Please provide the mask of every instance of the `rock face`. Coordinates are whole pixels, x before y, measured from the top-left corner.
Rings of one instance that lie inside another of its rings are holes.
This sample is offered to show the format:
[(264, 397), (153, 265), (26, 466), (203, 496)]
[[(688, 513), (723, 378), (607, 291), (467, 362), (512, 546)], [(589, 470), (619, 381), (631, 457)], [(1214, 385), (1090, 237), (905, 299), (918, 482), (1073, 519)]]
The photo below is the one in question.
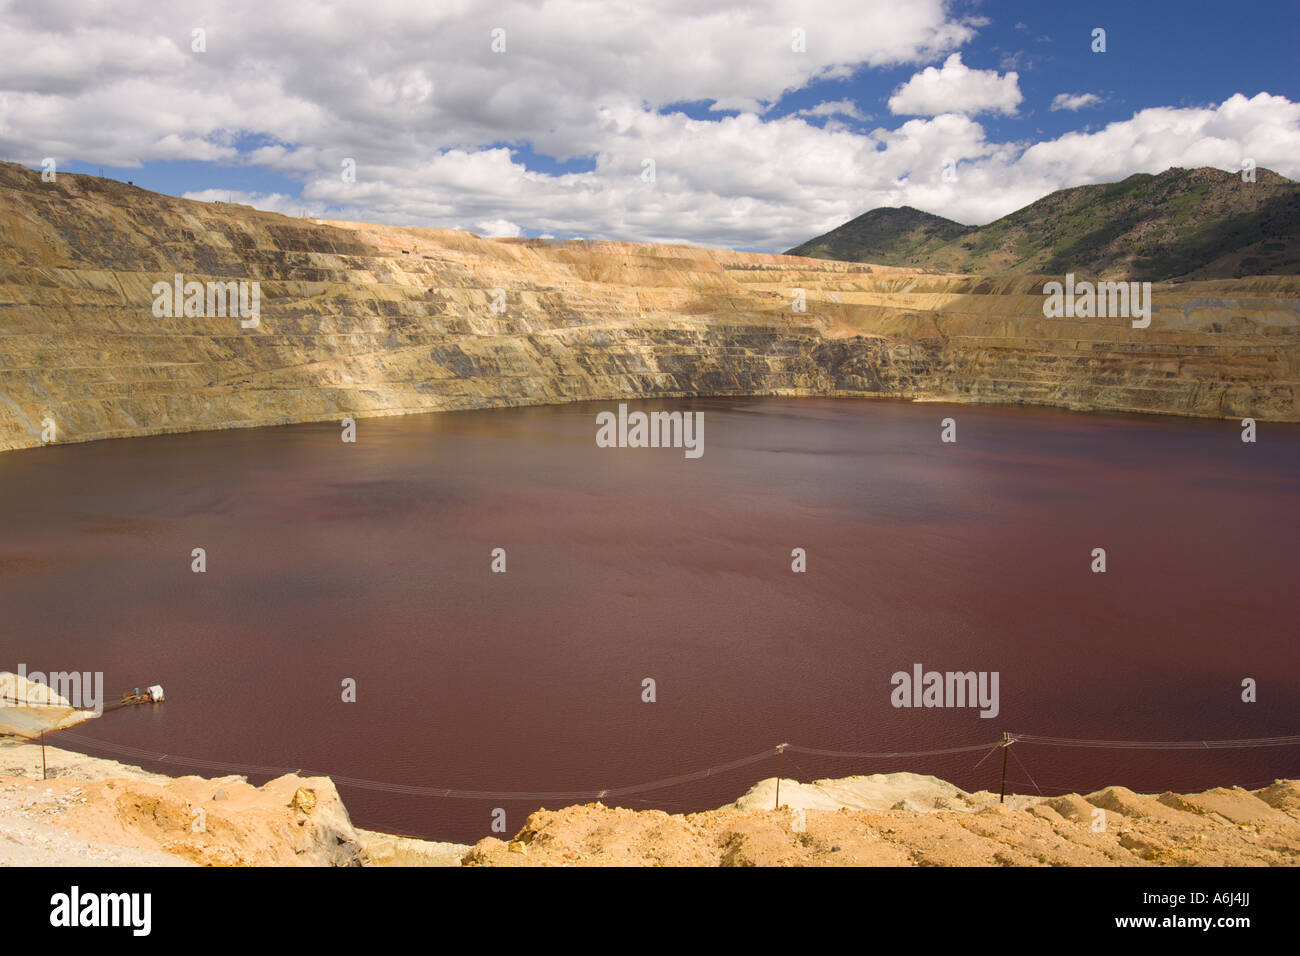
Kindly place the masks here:
[[(299, 220), (244, 207), (174, 199), (108, 180), (63, 174), (52, 184), (22, 166), (0, 163), (0, 449), (133, 435), (484, 407), (659, 396), (805, 394), (1049, 405), (1072, 408), (1300, 422), (1300, 277), (1280, 276), (1156, 285), (1150, 328), (1133, 329), (1128, 319), (1044, 319), (1043, 277), (936, 275), (898, 268), (663, 245), (482, 239), (467, 233)], [(261, 308), (254, 328), (229, 315), (155, 315), (155, 282), (171, 285), (179, 272), (187, 282), (258, 282)]]

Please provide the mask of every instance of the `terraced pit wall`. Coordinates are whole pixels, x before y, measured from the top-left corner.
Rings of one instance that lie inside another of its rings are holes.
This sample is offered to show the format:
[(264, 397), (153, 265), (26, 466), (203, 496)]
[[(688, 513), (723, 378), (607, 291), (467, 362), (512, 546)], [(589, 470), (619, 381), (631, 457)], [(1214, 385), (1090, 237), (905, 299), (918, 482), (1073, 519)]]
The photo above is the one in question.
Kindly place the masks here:
[[(53, 421), (60, 442), (171, 432), (485, 407), (647, 397), (761, 394), (871, 396), (1300, 422), (1300, 277), (1267, 277), (1155, 286), (1151, 327), (1135, 330), (1128, 319), (1044, 319), (1043, 277), (936, 275), (906, 269), (666, 245), (481, 239), (469, 233), (295, 219), (240, 206), (175, 199), (109, 180), (61, 173), (52, 183), (21, 165), (0, 164), (0, 450), (42, 444), (42, 421)], [(249, 329), (233, 317), (155, 317), (153, 286), (180, 273), (189, 281), (258, 281), (261, 321)], [(803, 290), (807, 311), (793, 310), (797, 290)]]

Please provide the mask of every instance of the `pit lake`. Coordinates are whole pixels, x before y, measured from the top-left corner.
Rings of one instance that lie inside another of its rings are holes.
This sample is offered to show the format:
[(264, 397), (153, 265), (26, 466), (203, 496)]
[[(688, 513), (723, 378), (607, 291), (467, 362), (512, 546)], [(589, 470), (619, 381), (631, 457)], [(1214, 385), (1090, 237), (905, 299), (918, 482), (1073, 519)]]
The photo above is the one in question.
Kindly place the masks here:
[[(103, 671), (109, 695), (161, 682), (167, 702), (113, 711), (49, 742), (172, 774), (245, 772), (259, 784), (277, 767), (333, 775), (358, 826), (469, 843), (489, 834), (494, 809), (504, 808), (511, 835), (537, 806), (574, 802), (498, 795), (613, 790), (715, 767), (788, 743), (842, 753), (917, 752), (995, 743), (1006, 732), (1082, 740), (1193, 741), (1269, 737), (1300, 733), (1300, 647), (1297, 643), (1300, 427), (1261, 423), (1256, 443), (1243, 443), (1239, 422), (845, 399), (761, 399), (633, 401), (629, 409), (703, 412), (703, 455), (689, 459), (680, 448), (598, 448), (596, 416), (617, 401), (360, 420), (351, 444), (334, 422), (57, 445), (0, 454), (0, 669)], [(1007, 789), (1049, 795), (1119, 784), (1144, 792), (1260, 785), (1300, 774), (1300, 748), (1153, 750), (1023, 745), (1012, 745)], [(965, 789), (998, 789), (1002, 757), (981, 751), (873, 758), (786, 753), (781, 774), (803, 780), (904, 770), (937, 775)], [(680, 784), (606, 799), (612, 805), (680, 812), (721, 806), (778, 769), (775, 755)], [(998, 673), (997, 716), (973, 707), (896, 707), (894, 673), (922, 671)], [(955, 419), (956, 442), (941, 442), (941, 419)], [(205, 549), (206, 572), (192, 571), (194, 548)], [(494, 549), (504, 549), (505, 574), (492, 571)], [(1256, 681), (1255, 702), (1242, 700), (1245, 680)]]

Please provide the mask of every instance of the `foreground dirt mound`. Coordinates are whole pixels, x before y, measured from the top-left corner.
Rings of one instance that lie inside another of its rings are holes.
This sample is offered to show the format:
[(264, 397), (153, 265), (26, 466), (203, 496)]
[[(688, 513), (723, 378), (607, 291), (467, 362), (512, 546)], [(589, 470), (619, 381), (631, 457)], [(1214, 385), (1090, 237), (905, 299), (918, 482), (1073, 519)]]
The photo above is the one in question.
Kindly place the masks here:
[(1279, 780), (1264, 789), (1217, 788), (1197, 794), (1142, 795), (1115, 785), (1085, 796), (1036, 797), (966, 792), (939, 778), (902, 772), (803, 782), (780, 780), (780, 810), (774, 810), (776, 779), (762, 780), (730, 806), (687, 815), (606, 807), (600, 803), (534, 812), (511, 842), (487, 837), (471, 848), (355, 829), (331, 780), (287, 775), (256, 788), (241, 778), (162, 777), (125, 764), (46, 747), (46, 780), (42, 780), (41, 747), (0, 741), (0, 865), (32, 865), (583, 866), (1101, 865), (1300, 865), (1300, 780)]
[[(1216, 789), (1202, 794), (1143, 796), (1116, 786), (1086, 796), (1072, 795), (1048, 799), (1009, 796), (1005, 806), (989, 793), (966, 794), (941, 781), (909, 775), (887, 775), (912, 778), (891, 794), (888, 777), (819, 781), (809, 786), (782, 780), (782, 809), (742, 809), (763, 793), (772, 793), (774, 781), (765, 781), (731, 807), (688, 815), (610, 808), (598, 803), (533, 813), (513, 841), (484, 838), (464, 857), (465, 865), (496, 866), (632, 865), (767, 866), (939, 865), (943, 866), (1276, 865), (1300, 865), (1300, 781), (1280, 780), (1264, 790)], [(835, 791), (847, 793), (855, 805), (899, 797), (894, 809), (816, 809)], [(786, 805), (786, 792), (807, 807)]]
[[(84, 780), (72, 774), (43, 780), (26, 776), (0, 776), (0, 862), (24, 865), (189, 863), (214, 866), (287, 865), (342, 866), (362, 865), (369, 861), (336, 789), (328, 778), (287, 775), (256, 788), (238, 776), (211, 780), (198, 777)], [(20, 768), (5, 768), (0, 759), (0, 774)], [(0, 757), (9, 757), (15, 752), (7, 749)]]

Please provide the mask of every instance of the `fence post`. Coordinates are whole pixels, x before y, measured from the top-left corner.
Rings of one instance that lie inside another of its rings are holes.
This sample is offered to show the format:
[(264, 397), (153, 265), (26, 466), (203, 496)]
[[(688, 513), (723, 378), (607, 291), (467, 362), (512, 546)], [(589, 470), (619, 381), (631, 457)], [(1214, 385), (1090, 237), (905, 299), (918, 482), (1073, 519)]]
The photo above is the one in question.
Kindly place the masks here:
[(780, 806), (779, 795), (781, 776), (782, 757), (785, 748), (789, 746), (788, 742), (777, 745), (778, 762), (776, 780), (776, 796), (774, 809), (779, 810)]
[(1005, 780), (1007, 764), (1008, 749), (1012, 742), (1011, 735), (1007, 732), (1003, 732), (1003, 741), (1001, 745), (1004, 751), (1003, 755), (999, 804), (1004, 803), (1005, 793)]

